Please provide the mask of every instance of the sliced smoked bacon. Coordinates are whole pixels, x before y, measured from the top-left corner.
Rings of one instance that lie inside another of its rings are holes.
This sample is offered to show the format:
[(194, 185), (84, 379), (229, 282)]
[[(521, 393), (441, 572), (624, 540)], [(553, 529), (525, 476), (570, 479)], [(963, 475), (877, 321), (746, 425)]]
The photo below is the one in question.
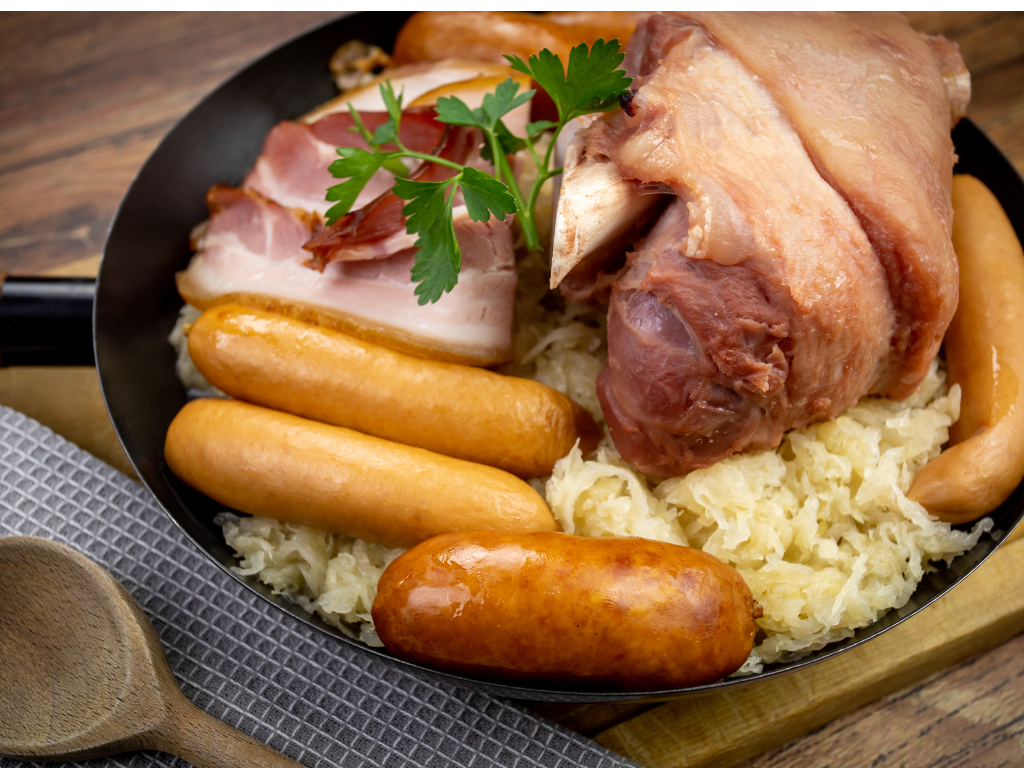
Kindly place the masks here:
[[(342, 147), (369, 148), (361, 134), (353, 130), (355, 122), (348, 111), (329, 114), (311, 123), (284, 121), (273, 127), (266, 137), (260, 156), (242, 184), (242, 189), (250, 189), (289, 208), (296, 208), (324, 215), (333, 204), (325, 199), (327, 189), (341, 182), (327, 170), (331, 163), (339, 159), (335, 149)], [(404, 145), (416, 151), (431, 152), (438, 144), (444, 132), (445, 125), (435, 121), (433, 107), (409, 109), (403, 112), (400, 137)], [(353, 205), (354, 210), (362, 207), (390, 189), (394, 183), (394, 175), (382, 169), (372, 177)], [(359, 115), (371, 133), (388, 119), (388, 113), (363, 111)]]
[[(582, 132), (578, 163), (613, 163), (624, 183), (675, 195), (646, 236), (634, 246), (610, 293), (609, 362), (597, 386), (612, 436), (624, 458), (652, 475), (678, 475), (736, 452), (777, 446), (785, 430), (833, 416), (868, 392), (903, 398), (920, 382), (957, 304), (957, 266), (949, 239), (949, 187), (954, 156), (948, 128), (965, 101), (964, 71), (946, 44), (921, 38), (898, 16), (691, 14), (655, 14), (640, 24), (628, 47), (626, 64), (638, 81), (623, 111), (596, 122)], [(587, 259), (556, 237), (554, 258)], [(581, 204), (587, 190), (573, 189), (567, 171), (562, 194)], [(555, 264), (563, 274), (575, 264)]]
[[(510, 222), (495, 220), (472, 222), (459, 196), (453, 211), (454, 232), (463, 256), (458, 285), (439, 302), (420, 307), (410, 273), (415, 259), (415, 236), (405, 233), (404, 202), (389, 193), (395, 178), (386, 170), (376, 172), (353, 205), (354, 210), (331, 227), (323, 228), (323, 215), (333, 203), (324, 199), (328, 188), (340, 182), (327, 171), (339, 146), (367, 147), (345, 105), (352, 101), (370, 132), (387, 120), (376, 83), (338, 97), (297, 121), (280, 123), (267, 135), (261, 155), (239, 189), (217, 185), (206, 196), (211, 218), (196, 228), (195, 254), (187, 269), (177, 275), (178, 290), (187, 302), (202, 309), (227, 300), (281, 312), (425, 357), (477, 365), (495, 365), (511, 360), (511, 328), (516, 279)], [(437, 122), (430, 98), (457, 93), (475, 107), (483, 99), (485, 81), (512, 72), (506, 65), (449, 60), (391, 70), (386, 74), (407, 97), (424, 101), (402, 111), (401, 138), (405, 147), (473, 165), (481, 165), (479, 132)], [(414, 169), (413, 178), (438, 181), (451, 175), (451, 169), (427, 162)], [(529, 113), (529, 103), (509, 114), (525, 126)]]
[(501, 221), (474, 222), (464, 216), (455, 222), (455, 233), (464, 257), (458, 285), (439, 302), (420, 306), (409, 276), (416, 250), (409, 247), (385, 259), (361, 261), (334, 261), (321, 272), (304, 266), (310, 254), (302, 248), (318, 225), (315, 216), (285, 208), (255, 192), (217, 185), (206, 195), (211, 217), (198, 231), (193, 246), (196, 251), (187, 268), (176, 276), (178, 291), (189, 304), (201, 309), (224, 303), (240, 303), (294, 316), (401, 350), (433, 358), (477, 365), (497, 364), (511, 359), (512, 304), (516, 283), (512, 237), (509, 225)]
[[(397, 197), (390, 188), (358, 210), (351, 211), (320, 231), (303, 246), (312, 254), (308, 265), (320, 270), (333, 261), (350, 261), (383, 258), (414, 245), (419, 235), (407, 233), (402, 211), (407, 201)], [(482, 134), (476, 129), (460, 126), (446, 126), (436, 146), (427, 151), (441, 158), (464, 165), (482, 142)], [(426, 182), (436, 182), (451, 178), (458, 172), (447, 166), (425, 160), (410, 174), (409, 179)]]

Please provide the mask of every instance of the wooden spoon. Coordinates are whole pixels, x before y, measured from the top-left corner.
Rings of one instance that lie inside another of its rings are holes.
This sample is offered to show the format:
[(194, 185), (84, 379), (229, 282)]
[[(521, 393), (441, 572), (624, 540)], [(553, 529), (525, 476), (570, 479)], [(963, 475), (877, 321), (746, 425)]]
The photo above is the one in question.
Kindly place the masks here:
[(150, 749), (171, 753), (200, 768), (268, 766), (272, 768), (296, 768), (300, 765), (195, 708), (178, 688), (157, 635), (134, 599), (110, 574), (79, 553), (51, 541), (29, 537), (0, 537), (0, 755), (26, 760), (67, 761), (94, 758), (133, 750)]

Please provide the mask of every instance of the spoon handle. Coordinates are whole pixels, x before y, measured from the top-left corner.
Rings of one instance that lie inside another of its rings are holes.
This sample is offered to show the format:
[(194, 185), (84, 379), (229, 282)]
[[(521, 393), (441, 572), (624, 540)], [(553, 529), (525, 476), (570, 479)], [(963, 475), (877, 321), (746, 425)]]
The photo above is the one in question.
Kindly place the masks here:
[(197, 768), (303, 768), (303, 766), (200, 710), (183, 698), (171, 707), (164, 722), (152, 738), (152, 748), (175, 755), (187, 761)]

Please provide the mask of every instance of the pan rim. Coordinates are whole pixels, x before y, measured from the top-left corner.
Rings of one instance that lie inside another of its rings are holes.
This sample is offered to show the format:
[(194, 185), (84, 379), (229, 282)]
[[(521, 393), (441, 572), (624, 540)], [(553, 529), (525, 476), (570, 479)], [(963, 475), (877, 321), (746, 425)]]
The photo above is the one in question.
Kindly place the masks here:
[[(1012, 529), (993, 532), (991, 545), (955, 577), (954, 581), (883, 627), (861, 637), (856, 636), (833, 643), (798, 661), (767, 668), (760, 674), (736, 678), (729, 677), (700, 686), (649, 691), (613, 691), (555, 686), (508, 683), (441, 671), (397, 658), (382, 648), (373, 648), (325, 623), (318, 617), (305, 611), (296, 604), (287, 606), (271, 598), (261, 590), (254, 577), (240, 577), (191, 534), (152, 483), (126, 437), (130, 426), (115, 415), (118, 409), (112, 406), (110, 382), (104, 377), (101, 304), (105, 281), (110, 282), (108, 248), (134, 193), (162, 148), (201, 110), (213, 105), (230, 87), (260, 65), (273, 60), (285, 50), (324, 30), (337, 27), (341, 30), (346, 21), (359, 17), (373, 17), (375, 12), (348, 12), (318, 24), (249, 62), (208, 93), (174, 124), (137, 172), (120, 203), (108, 229), (97, 279), (97, 296), (93, 313), (93, 343), (101, 393), (119, 441), (139, 478), (157, 504), (187, 539), (233, 579), (254, 594), (313, 629), (339, 640), (346, 646), (417, 675), (424, 675), (460, 687), (467, 687), (503, 697), (539, 701), (598, 702), (629, 701), (661, 701), (733, 690), (780, 677), (817, 664), (860, 645), (904, 622), (953, 589), (992, 555)], [(1024, 190), (1024, 180), (1002, 152), (968, 117), (961, 121), (967, 131), (976, 132), (999, 156), (1002, 162), (1016, 173), (1018, 182)], [(864, 630), (877, 625), (890, 611)], [(180, 505), (185, 506), (183, 499), (174, 498)], [(1024, 514), (1023, 508), (1017, 517), (1017, 523)]]

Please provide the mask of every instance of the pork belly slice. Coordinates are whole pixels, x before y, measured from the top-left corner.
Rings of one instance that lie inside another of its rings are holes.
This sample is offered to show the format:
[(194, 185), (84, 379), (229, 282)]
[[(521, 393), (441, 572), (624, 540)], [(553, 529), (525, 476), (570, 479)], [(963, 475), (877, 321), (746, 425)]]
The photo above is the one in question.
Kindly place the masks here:
[[(436, 149), (446, 126), (434, 120), (434, 106), (440, 96), (457, 96), (472, 108), (480, 106), (483, 96), (509, 77), (516, 79), (524, 90), (530, 87), (530, 79), (505, 67), (489, 63), (453, 60), (388, 70), (371, 84), (338, 97), (299, 121), (285, 121), (272, 128), (266, 139), (260, 156), (242, 184), (243, 189), (251, 189), (285, 206), (315, 212), (323, 217), (333, 203), (325, 199), (327, 189), (341, 182), (327, 170), (337, 158), (336, 148), (342, 147), (369, 148), (359, 132), (353, 131), (354, 121), (347, 107), (349, 101), (356, 107), (366, 127), (372, 132), (387, 120), (388, 116), (379, 93), (379, 83), (389, 76), (396, 90), (405, 95), (401, 132), (402, 144), (415, 151), (430, 153)], [(358, 210), (389, 190), (394, 184), (394, 175), (382, 168), (366, 184), (351, 209)], [(518, 107), (502, 119), (515, 135), (524, 135), (531, 109), (528, 103)], [(385, 150), (397, 149), (394, 145), (384, 145)]]
[(322, 272), (304, 265), (310, 255), (302, 247), (318, 225), (314, 217), (284, 208), (254, 192), (217, 185), (206, 196), (212, 215), (194, 244), (197, 250), (186, 270), (176, 274), (179, 293), (189, 303), (201, 309), (224, 303), (237, 302), (284, 313), (421, 356), (476, 365), (491, 365), (511, 360), (512, 307), (516, 283), (512, 236), (508, 224), (496, 221), (474, 222), (463, 216), (454, 225), (464, 261), (457, 286), (439, 302), (420, 306), (410, 276), (416, 249), (406, 249), (382, 260), (329, 263)]
[(899, 400), (910, 394), (925, 376), (958, 302), (958, 266), (950, 238), (952, 168), (956, 159), (949, 129), (964, 113), (970, 94), (969, 76), (955, 44), (917, 34), (901, 15), (892, 13), (684, 13), (700, 23), (760, 81), (795, 128), (823, 178), (844, 197), (860, 221), (884, 269), (896, 316), (887, 369), (874, 391)]
[(710, 464), (734, 452), (777, 446), (785, 430), (833, 416), (873, 388), (887, 365), (895, 319), (885, 275), (858, 220), (841, 195), (822, 179), (796, 131), (765, 88), (731, 52), (716, 43), (699, 24), (663, 15), (640, 25), (629, 47), (640, 52), (638, 90), (625, 111), (586, 128), (587, 154), (611, 158), (623, 178), (671, 188), (677, 197), (629, 256), (629, 269), (612, 287), (609, 315), (609, 364), (599, 377), (598, 392), (611, 434), (624, 458), (645, 472), (671, 477)]
[(302, 118), (303, 122), (314, 122), (329, 114), (348, 111), (349, 102), (359, 111), (386, 111), (378, 86), (386, 80), (390, 80), (395, 92), (403, 94), (403, 104), (409, 105), (425, 94), (447, 84), (472, 80), (483, 77), (519, 78), (504, 61), (500, 63), (474, 60), (449, 58), (436, 61), (425, 61), (408, 64), (384, 71), (368, 84), (342, 94), (316, 108)]
[[(456, 96), (472, 109), (480, 107), (485, 96), (494, 92), (501, 83), (510, 78), (519, 83), (521, 93), (532, 88), (532, 78), (510, 69), (498, 76), (485, 76), (444, 84), (425, 93), (406, 103), (412, 108), (436, 106), (439, 98)], [(530, 122), (532, 99), (502, 116), (502, 121), (514, 136), (526, 136), (526, 126)]]
[[(333, 203), (325, 199), (328, 188), (341, 182), (328, 171), (331, 163), (339, 159), (336, 149), (340, 147), (370, 148), (360, 134), (351, 130), (355, 123), (349, 112), (330, 114), (313, 123), (283, 121), (272, 128), (265, 140), (260, 156), (242, 184), (242, 188), (252, 190), (288, 208), (297, 208), (324, 216)], [(446, 126), (434, 120), (434, 109), (427, 107), (404, 111), (401, 126), (401, 140), (408, 148), (422, 152), (430, 152), (437, 146)], [(361, 208), (390, 189), (394, 183), (394, 175), (382, 168), (368, 182), (353, 205), (354, 209)], [(360, 116), (371, 133), (388, 119), (387, 112), (361, 112)]]
[[(350, 212), (318, 232), (303, 247), (311, 254), (309, 265), (320, 270), (333, 261), (354, 261), (387, 258), (401, 250), (413, 247), (419, 235), (406, 233), (403, 211), (407, 201), (397, 197), (390, 188), (363, 208)], [(445, 126), (440, 141), (430, 154), (464, 165), (478, 150), (483, 138), (478, 130), (462, 126)], [(452, 178), (458, 172), (447, 166), (424, 160), (408, 179), (423, 182), (437, 182)]]

